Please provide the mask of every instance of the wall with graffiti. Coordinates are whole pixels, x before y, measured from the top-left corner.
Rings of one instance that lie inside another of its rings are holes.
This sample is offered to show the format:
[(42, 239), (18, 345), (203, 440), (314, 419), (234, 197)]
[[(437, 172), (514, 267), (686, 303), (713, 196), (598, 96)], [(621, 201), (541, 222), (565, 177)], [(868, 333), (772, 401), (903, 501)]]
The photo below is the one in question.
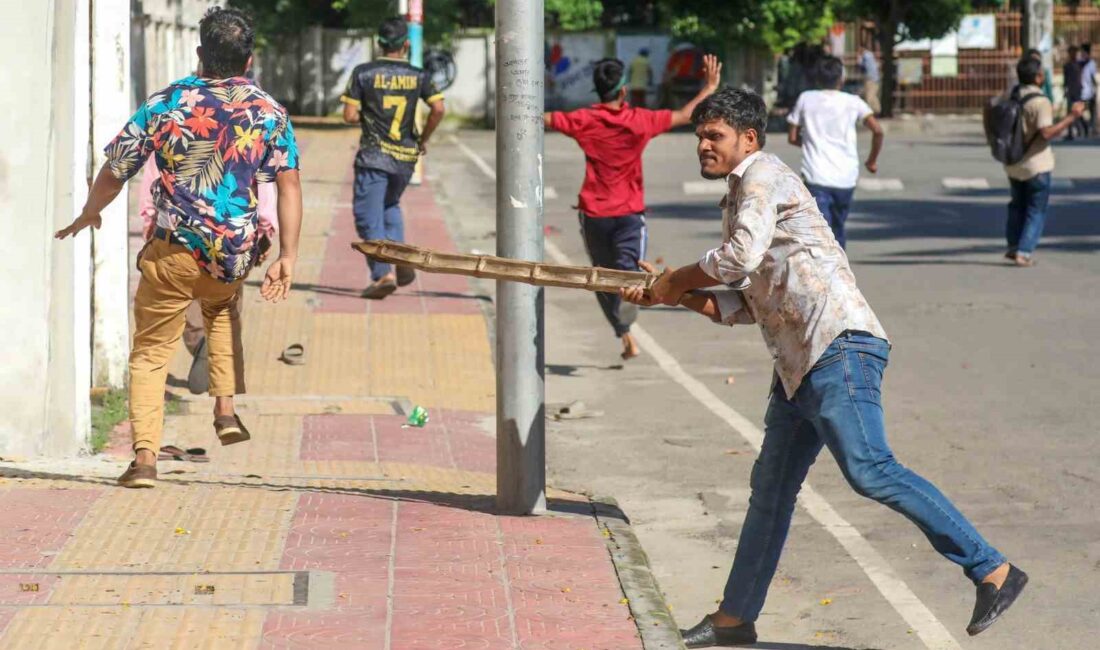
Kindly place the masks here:
[(546, 38), (545, 60), (546, 64), (546, 106), (548, 110), (570, 109), (591, 104), (597, 101), (592, 82), (592, 73), (595, 62), (610, 55), (609, 36), (604, 33), (571, 33), (567, 34), (548, 34)]

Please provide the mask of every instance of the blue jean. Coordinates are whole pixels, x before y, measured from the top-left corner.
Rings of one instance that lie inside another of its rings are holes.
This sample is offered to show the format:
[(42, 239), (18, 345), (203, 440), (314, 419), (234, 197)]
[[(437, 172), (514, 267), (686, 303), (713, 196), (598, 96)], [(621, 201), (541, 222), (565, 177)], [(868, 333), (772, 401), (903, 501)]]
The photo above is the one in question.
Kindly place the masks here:
[(806, 185), (817, 204), (820, 211), (828, 223), (836, 239), (843, 249), (846, 245), (845, 223), (848, 216), (855, 188), (835, 188), (807, 183)]
[[(580, 212), (579, 217), (583, 239), (592, 264), (604, 268), (634, 271), (639, 270), (638, 262), (646, 256), (647, 232), (644, 214), (633, 214), (616, 217), (590, 217)], [(596, 299), (618, 338), (629, 332), (637, 314), (637, 307), (631, 304), (623, 305), (620, 296), (614, 293), (596, 292)]]
[(720, 610), (745, 621), (754, 621), (760, 613), (784, 545), (798, 493), (808, 471), (822, 447), (827, 445), (851, 487), (859, 494), (879, 502), (904, 515), (918, 527), (941, 555), (961, 566), (968, 578), (977, 583), (1005, 561), (936, 487), (896, 461), (886, 439), (880, 388), (889, 353), (888, 342), (862, 333), (846, 332), (831, 343), (790, 400), (785, 396), (782, 386), (775, 387), (765, 419), (765, 433), (762, 449), (752, 471), (749, 505)]
[(1006, 237), (1009, 250), (1029, 257), (1037, 247), (1045, 225), (1051, 188), (1051, 172), (1046, 172), (1024, 181), (1010, 179), (1011, 191), (1011, 200), (1008, 206), (1008, 216), (1006, 226)]
[[(363, 240), (376, 239), (404, 242), (404, 230), (402, 213), (400, 207), (400, 199), (409, 182), (410, 176), (406, 174), (397, 174), (371, 168), (356, 168), (353, 201), (353, 212), (358, 236)], [(367, 259), (372, 280), (376, 281), (392, 271), (392, 265)]]

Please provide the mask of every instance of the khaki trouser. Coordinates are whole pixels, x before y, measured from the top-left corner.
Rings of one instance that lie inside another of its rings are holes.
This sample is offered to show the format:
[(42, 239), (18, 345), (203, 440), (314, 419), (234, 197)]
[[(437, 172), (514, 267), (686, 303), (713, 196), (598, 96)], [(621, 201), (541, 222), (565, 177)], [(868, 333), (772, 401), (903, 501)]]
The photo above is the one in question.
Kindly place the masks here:
[[(190, 354), (195, 355), (201, 342), (206, 336), (206, 328), (200, 301), (195, 300), (188, 307), (185, 313), (185, 323), (182, 338), (185, 347)], [(237, 312), (237, 319), (243, 316), (245, 302), (242, 295), (236, 300), (231, 303), (231, 309)], [(238, 291), (239, 295), (243, 290), (243, 286)]]
[(231, 396), (245, 392), (239, 311), (235, 307), (243, 280), (228, 284), (218, 281), (201, 269), (185, 247), (153, 239), (138, 258), (141, 277), (134, 302), (135, 331), (130, 362), (130, 417), (133, 430), (133, 450), (147, 449), (155, 453), (159, 450), (163, 430), (164, 396), (168, 365), (183, 331), (186, 310), (193, 300), (199, 300), (207, 334), (207, 350), (210, 366), (210, 395), (215, 396)]
[(881, 104), (879, 94), (880, 85), (877, 81), (865, 80), (863, 87), (862, 97), (876, 115), (881, 112)]

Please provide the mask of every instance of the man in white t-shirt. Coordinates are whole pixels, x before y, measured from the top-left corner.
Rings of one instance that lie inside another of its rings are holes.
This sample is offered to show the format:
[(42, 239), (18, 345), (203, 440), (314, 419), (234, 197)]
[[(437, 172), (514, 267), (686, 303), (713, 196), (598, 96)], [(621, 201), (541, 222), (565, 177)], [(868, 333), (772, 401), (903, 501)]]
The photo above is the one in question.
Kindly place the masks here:
[(817, 64), (816, 75), (820, 90), (803, 92), (788, 117), (790, 143), (801, 147), (803, 153), (801, 171), (804, 181), (829, 224), (838, 242), (842, 247), (846, 246), (844, 225), (847, 218), (860, 170), (856, 130), (860, 122), (865, 124), (873, 135), (871, 151), (865, 163), (867, 171), (877, 173), (877, 160), (883, 146), (884, 134), (870, 106), (862, 98), (840, 91), (844, 76), (843, 63), (837, 57), (825, 57)]

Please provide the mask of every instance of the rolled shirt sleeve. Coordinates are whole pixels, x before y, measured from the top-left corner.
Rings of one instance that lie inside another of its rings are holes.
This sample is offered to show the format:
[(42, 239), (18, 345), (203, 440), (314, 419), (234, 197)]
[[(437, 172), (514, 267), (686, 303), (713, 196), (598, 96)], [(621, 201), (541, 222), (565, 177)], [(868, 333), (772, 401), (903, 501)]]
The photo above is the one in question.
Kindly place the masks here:
[(719, 314), (719, 323), (731, 326), (738, 324), (755, 324), (755, 319), (746, 307), (741, 292), (735, 290), (713, 291), (714, 296)]
[(164, 94), (158, 94), (149, 98), (128, 121), (121, 131), (104, 149), (106, 164), (116, 179), (125, 182), (129, 180), (141, 169), (147, 159), (153, 154), (156, 147), (154, 136), (158, 128), (160, 116), (170, 109)]
[[(722, 245), (705, 253), (699, 263), (702, 270), (716, 280), (737, 289), (745, 289), (749, 283), (748, 277), (761, 263), (771, 244), (775, 231), (777, 215), (775, 206), (768, 199), (773, 193), (768, 181), (754, 178), (750, 167), (740, 185), (739, 196), (735, 207), (727, 205), (724, 228), (726, 238)], [(736, 191), (731, 187), (731, 195)]]

